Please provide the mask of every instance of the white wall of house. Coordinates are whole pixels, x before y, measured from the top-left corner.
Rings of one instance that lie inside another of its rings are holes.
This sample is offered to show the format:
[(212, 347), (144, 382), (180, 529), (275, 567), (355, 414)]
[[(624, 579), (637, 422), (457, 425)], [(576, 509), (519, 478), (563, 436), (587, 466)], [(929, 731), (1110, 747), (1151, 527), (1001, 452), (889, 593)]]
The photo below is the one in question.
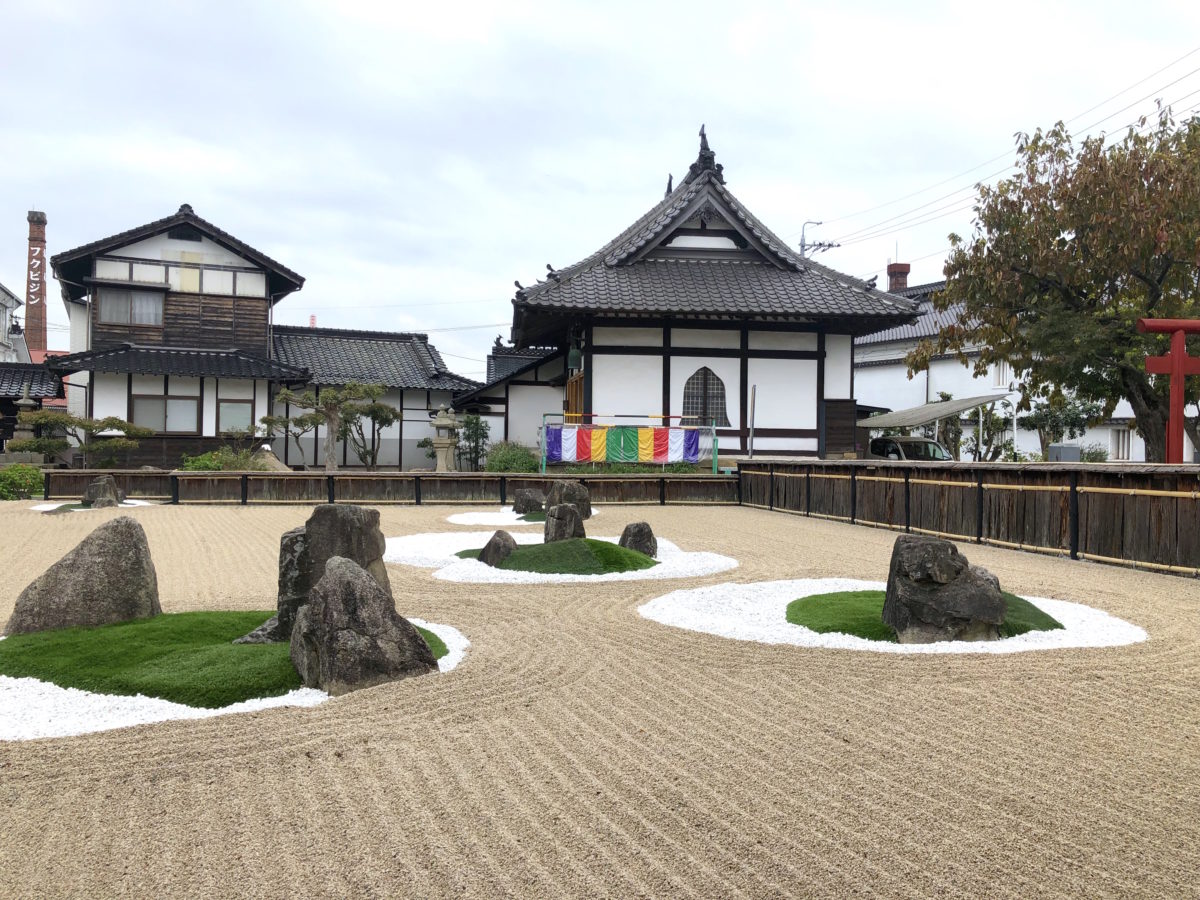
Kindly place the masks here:
[[(747, 368), (749, 384), (754, 387), (754, 424), (756, 428), (817, 428), (816, 403), (818, 365), (815, 360), (784, 360), (750, 359)], [(765, 448), (764, 439), (756, 438), (755, 449)]]
[(510, 385), (508, 399), (508, 440), (532, 448), (540, 447), (540, 431), (544, 413), (562, 413), (565, 394), (564, 388), (535, 385)]
[[(660, 419), (648, 417), (662, 413), (663, 358), (656, 355), (593, 355), (592, 360), (592, 411), (598, 415), (589, 421), (594, 424), (655, 425), (662, 424)], [(640, 418), (610, 418), (613, 416), (636, 416)], [(636, 329), (622, 329), (631, 332)]]
[(167, 261), (171, 261), (230, 266), (248, 266), (247, 260), (204, 236), (198, 241), (173, 239), (162, 233), (108, 252), (104, 255)]
[(93, 384), (93, 416), (98, 419), (113, 416), (126, 420), (128, 413), (128, 382), (126, 374), (96, 373)]

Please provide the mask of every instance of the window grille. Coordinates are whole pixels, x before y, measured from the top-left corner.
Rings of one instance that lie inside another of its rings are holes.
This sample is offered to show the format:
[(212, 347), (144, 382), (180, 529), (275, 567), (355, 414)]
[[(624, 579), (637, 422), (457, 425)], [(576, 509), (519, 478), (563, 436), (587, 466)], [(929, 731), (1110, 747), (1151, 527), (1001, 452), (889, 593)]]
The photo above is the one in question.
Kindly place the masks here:
[(725, 387), (722, 380), (707, 367), (701, 367), (685, 383), (682, 412), (684, 425), (707, 425), (715, 421), (716, 427), (731, 427), (726, 412), (726, 402)]

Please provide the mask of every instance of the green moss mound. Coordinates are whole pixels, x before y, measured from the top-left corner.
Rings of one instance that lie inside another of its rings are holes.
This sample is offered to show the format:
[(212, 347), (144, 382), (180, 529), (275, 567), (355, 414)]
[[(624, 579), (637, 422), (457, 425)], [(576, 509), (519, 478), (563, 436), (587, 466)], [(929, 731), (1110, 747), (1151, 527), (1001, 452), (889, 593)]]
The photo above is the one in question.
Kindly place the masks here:
[[(881, 619), (886, 592), (879, 590), (835, 592), (815, 595), (794, 600), (787, 607), (786, 618), (789, 623), (800, 625), (819, 633), (842, 633), (877, 641), (897, 642), (896, 636)], [(1008, 592), (1003, 592), (1007, 605), (1006, 617), (1000, 628), (1001, 638), (1012, 637), (1032, 631), (1049, 631), (1063, 628), (1061, 623), (1028, 601)]]
[[(104, 694), (132, 695), (141, 694), (196, 707), (217, 708), (250, 699), (282, 695), (302, 685), (290, 660), (288, 643), (233, 645), (232, 640), (260, 626), (272, 612), (195, 612), (168, 615), (93, 628), (74, 628), (11, 636), (0, 643), (0, 674), (16, 677), (33, 677), (67, 688), (76, 688)], [(425, 629), (419, 629), (437, 658), (447, 654), (446, 644)]]
[(519, 517), (519, 521), (534, 523), (544, 523), (546, 519), (545, 511), (541, 512), (535, 512), (527, 513)]
[[(586, 538), (579, 538), (545, 544), (519, 546), (498, 568), (549, 574), (608, 574), (647, 569), (658, 564), (656, 560), (637, 551), (630, 550), (609, 542)], [(460, 551), (457, 555), (463, 558), (478, 558), (480, 549)]]

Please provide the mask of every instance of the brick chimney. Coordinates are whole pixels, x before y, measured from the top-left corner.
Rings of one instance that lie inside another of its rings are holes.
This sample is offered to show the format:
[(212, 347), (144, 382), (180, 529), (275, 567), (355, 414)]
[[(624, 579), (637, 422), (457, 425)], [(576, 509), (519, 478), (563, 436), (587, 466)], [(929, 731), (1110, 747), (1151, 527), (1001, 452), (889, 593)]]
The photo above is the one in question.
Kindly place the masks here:
[(891, 263), (887, 266), (888, 284), (888, 292), (895, 292), (903, 290), (907, 288), (908, 275), (911, 269), (911, 265), (906, 263)]
[(45, 213), (38, 211), (29, 211), (27, 217), (29, 225), (27, 278), (26, 283), (25, 336), (29, 351), (47, 350), (46, 287), (48, 272), (45, 231), (47, 220)]

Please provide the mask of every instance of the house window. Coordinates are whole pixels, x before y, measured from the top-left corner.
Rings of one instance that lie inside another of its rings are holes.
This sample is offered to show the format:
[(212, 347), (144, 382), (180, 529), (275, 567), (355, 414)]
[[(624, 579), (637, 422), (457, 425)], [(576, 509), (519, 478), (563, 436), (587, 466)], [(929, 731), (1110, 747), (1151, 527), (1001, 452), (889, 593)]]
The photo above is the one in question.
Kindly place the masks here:
[(223, 400), (218, 401), (218, 433), (226, 433), (236, 430), (242, 431), (251, 429), (253, 422), (253, 405), (251, 400)]
[(147, 292), (105, 288), (98, 291), (99, 321), (104, 324), (162, 326), (163, 294)]
[(720, 378), (707, 367), (702, 367), (689, 377), (684, 388), (682, 413), (684, 425), (708, 425), (713, 422), (719, 427), (730, 427), (726, 411), (725, 386)]
[(132, 422), (160, 433), (199, 434), (199, 397), (185, 397), (134, 395), (132, 399)]
[(1005, 361), (998, 361), (993, 368), (993, 384), (994, 388), (1007, 390), (1013, 380), (1012, 369), (1009, 363)]
[(1127, 428), (1114, 428), (1111, 432), (1111, 459), (1118, 461), (1126, 461), (1130, 459), (1131, 439), (1131, 430)]

